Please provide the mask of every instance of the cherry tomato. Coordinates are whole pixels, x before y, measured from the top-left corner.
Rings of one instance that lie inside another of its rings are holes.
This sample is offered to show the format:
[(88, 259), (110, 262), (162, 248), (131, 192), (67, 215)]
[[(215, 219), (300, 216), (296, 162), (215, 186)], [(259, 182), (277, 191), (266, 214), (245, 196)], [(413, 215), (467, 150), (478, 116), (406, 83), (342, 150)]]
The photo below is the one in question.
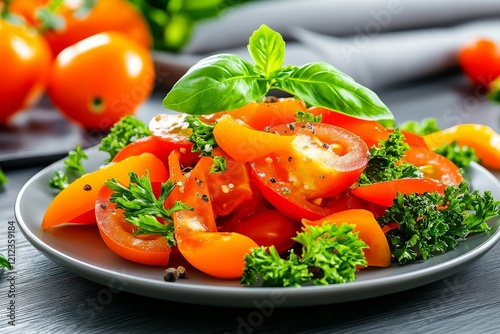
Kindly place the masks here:
[[(62, 0), (57, 2), (54, 13), (62, 22), (61, 26), (45, 30), (43, 34), (55, 56), (64, 49), (86, 38), (98, 33), (110, 31), (121, 32), (135, 42), (147, 49), (151, 48), (152, 39), (148, 24), (142, 14), (127, 0), (105, 0), (95, 1), (89, 6), (88, 1), (82, 0)], [(21, 15), (34, 26), (44, 28), (43, 23), (36, 14), (37, 10), (48, 7), (51, 2), (47, 0), (11, 0), (10, 10), (14, 13)]]
[(292, 240), (300, 230), (301, 224), (297, 221), (290, 218), (277, 210), (264, 209), (248, 217), (235, 224), (231, 229), (231, 231), (245, 235), (249, 237), (253, 240), (260, 246), (269, 246), (273, 245), (280, 254), (285, 252), (295, 244), (295, 240)]
[(419, 194), (437, 191), (444, 194), (445, 184), (433, 179), (425, 178), (420, 179), (418, 178), (406, 178), (404, 179), (400, 179), (375, 183), (368, 185), (353, 188), (349, 190), (352, 194), (368, 201), (387, 207), (391, 206), (398, 193), (401, 193), (406, 195), (414, 193)]
[(472, 83), (488, 87), (490, 83), (500, 75), (500, 46), (495, 42), (489, 39), (483, 38), (474, 40), (463, 46), (458, 55), (460, 65), (463, 70)]
[(450, 160), (444, 156), (426, 148), (413, 148), (406, 151), (405, 156), (402, 160), (406, 161), (418, 167), (424, 173), (424, 177), (437, 180), (447, 185), (458, 185), (464, 180), (459, 168)]
[(25, 26), (11, 23), (3, 19), (0, 19), (0, 53), (2, 61), (0, 79), (0, 124), (7, 123), (10, 118), (16, 113), (32, 106), (38, 101), (45, 89), (52, 57), (48, 46), (41, 36), (34, 30)]
[(139, 263), (149, 265), (166, 266), (169, 261), (171, 250), (164, 237), (158, 234), (154, 234), (141, 236), (134, 236), (133, 231), (133, 225), (124, 220), (123, 214), (123, 210), (116, 208), (114, 203), (110, 202), (112, 191), (104, 185), (99, 191), (95, 203), (95, 216), (100, 234), (107, 246), (118, 255), (126, 259)]
[(107, 129), (123, 117), (127, 115), (133, 115), (138, 107), (150, 94), (153, 87), (155, 76), (153, 61), (149, 52), (119, 33), (109, 32), (95, 35), (87, 38), (67, 48), (57, 56), (51, 69), (48, 91), (49, 96), (58, 109), (71, 120), (87, 129)]

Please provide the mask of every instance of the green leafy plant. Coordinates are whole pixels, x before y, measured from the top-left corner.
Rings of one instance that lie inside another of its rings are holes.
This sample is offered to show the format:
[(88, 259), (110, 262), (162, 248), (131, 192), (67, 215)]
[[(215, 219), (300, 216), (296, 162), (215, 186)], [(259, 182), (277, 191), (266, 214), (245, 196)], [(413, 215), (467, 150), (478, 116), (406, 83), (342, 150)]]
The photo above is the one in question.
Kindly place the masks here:
[(9, 269), (7, 270), (12, 270), (12, 267), (9, 261), (1, 254), (0, 255), (0, 267), (3, 267)]
[(49, 187), (56, 189), (61, 190), (65, 188), (75, 179), (86, 173), (82, 163), (84, 159), (88, 159), (88, 156), (79, 144), (78, 144), (75, 149), (68, 152), (67, 158), (63, 161), (64, 165), (64, 168), (55, 172), (51, 179), (49, 181)]
[(289, 65), (284, 67), (285, 43), (281, 35), (264, 24), (249, 38), (248, 50), (255, 64), (253, 65), (241, 56), (230, 54), (219, 54), (208, 57), (195, 64), (172, 88), (163, 100), (164, 107), (181, 112), (198, 115), (233, 110), (254, 101), (264, 98), (271, 89), (281, 90), (302, 100), (307, 104), (336, 110), (359, 118), (393, 120), (394, 118), (390, 111), (374, 92), (356, 82), (350, 77), (329, 64), (321, 62), (308, 63), (300, 67)]
[(253, 248), (250, 254), (245, 255), (245, 267), (241, 280), (242, 284), (253, 285), (262, 280), (262, 286), (272, 286), (297, 287), (307, 282), (311, 281), (316, 285), (343, 283), (355, 280), (355, 275), (358, 266), (366, 266), (367, 262), (362, 249), (369, 247), (363, 241), (358, 238), (358, 234), (353, 231), (354, 225), (344, 223), (339, 226), (335, 224), (325, 223), (321, 226), (308, 226), (304, 232), (300, 232), (293, 239), (302, 246), (302, 253), (298, 255), (294, 253), (293, 248), (286, 259), (281, 257), (274, 246)]
[(2, 187), (6, 184), (8, 183), (8, 179), (4, 172), (3, 172), (1, 168), (0, 169), (0, 187)]

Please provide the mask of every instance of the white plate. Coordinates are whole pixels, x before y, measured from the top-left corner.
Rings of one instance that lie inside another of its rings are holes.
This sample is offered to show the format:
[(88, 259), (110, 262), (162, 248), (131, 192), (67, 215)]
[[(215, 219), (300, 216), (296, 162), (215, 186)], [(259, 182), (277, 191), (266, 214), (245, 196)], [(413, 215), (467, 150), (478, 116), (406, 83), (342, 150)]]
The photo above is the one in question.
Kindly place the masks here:
[[(92, 226), (59, 228), (56, 233), (49, 233), (40, 228), (43, 215), (53, 196), (48, 186), (48, 182), (54, 171), (62, 167), (62, 161), (58, 161), (32, 177), (23, 187), (17, 197), (15, 207), (15, 216), (20, 227), (29, 242), (49, 258), (71, 272), (114, 289), (166, 300), (205, 305), (243, 307), (268, 307), (272, 304), (276, 307), (292, 307), (331, 304), (364, 299), (402, 291), (442, 279), (459, 271), (489, 251), (496, 243), (500, 237), (500, 219), (490, 220), (492, 230), (490, 234), (479, 234), (469, 238), (452, 251), (424, 261), (420, 261), (404, 266), (395, 265), (384, 269), (364, 269), (357, 276), (357, 280), (349, 283), (324, 286), (306, 286), (299, 288), (274, 288), (246, 287), (239, 284), (238, 280), (223, 280), (211, 278), (187, 266), (188, 278), (172, 283), (165, 282), (162, 277), (164, 268), (141, 265), (130, 262), (119, 257), (110, 251), (101, 239), (96, 228)], [(500, 198), (500, 182), (486, 170), (475, 163), (471, 169), (472, 184), (474, 189), (490, 190), (495, 198)], [(87, 170), (96, 169), (106, 156), (94, 147), (88, 150), (90, 159), (86, 165)], [(173, 258), (171, 265), (184, 264), (181, 259)]]

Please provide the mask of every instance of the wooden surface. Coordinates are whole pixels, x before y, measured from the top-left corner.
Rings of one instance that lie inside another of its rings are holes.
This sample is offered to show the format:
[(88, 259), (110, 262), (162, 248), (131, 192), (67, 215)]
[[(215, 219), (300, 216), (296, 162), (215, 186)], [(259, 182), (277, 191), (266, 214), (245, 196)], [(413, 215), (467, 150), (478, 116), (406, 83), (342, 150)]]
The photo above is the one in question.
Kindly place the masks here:
[[(54, 264), (27, 242), (17, 225), (8, 223), (14, 221), (14, 204), (16, 196), (23, 184), (48, 162), (33, 164), (16, 169), (8, 168), (6, 173), (10, 181), (0, 195), (0, 252), (6, 254), (9, 226), (15, 226), (16, 254), (15, 272), (0, 273), (0, 333), (291, 333), (500, 333), (500, 245), (496, 245), (489, 253), (457, 274), (428, 285), (387, 296), (348, 303), (317, 307), (266, 310), (210, 307), (190, 305), (154, 299), (114, 290), (79, 277)], [(463, 122), (472, 122), (488, 124), (500, 132), (500, 106), (486, 101), (483, 93), (472, 90), (460, 75), (447, 78), (415, 83), (378, 93), (400, 120), (436, 117), (443, 127)], [(9, 302), (15, 300), (15, 326), (9, 326)], [(15, 289), (15, 298), (8, 297), (10, 286)], [(155, 97), (149, 104), (155, 107), (159, 102)], [(11, 276), (14, 284), (10, 285)]]

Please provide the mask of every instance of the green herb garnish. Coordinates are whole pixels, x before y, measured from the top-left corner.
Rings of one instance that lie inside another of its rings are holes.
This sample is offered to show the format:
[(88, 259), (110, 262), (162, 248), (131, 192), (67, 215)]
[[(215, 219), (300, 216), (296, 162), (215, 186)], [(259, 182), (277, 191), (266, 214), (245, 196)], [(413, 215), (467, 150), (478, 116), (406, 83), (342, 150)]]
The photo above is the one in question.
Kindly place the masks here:
[(452, 250), (472, 232), (489, 232), (490, 228), (486, 222), (500, 213), (500, 201), (494, 200), (490, 192), (482, 194), (477, 191), (471, 192), (466, 182), (462, 182), (458, 187), (449, 186), (445, 188), (444, 195), (437, 192), (420, 194), (398, 195), (394, 200), (393, 205), (386, 210), (384, 216), (377, 219), (381, 226), (397, 223), (399, 228), (391, 229), (386, 233), (394, 260), (402, 264), (421, 259), (427, 259), (435, 255)]
[(82, 163), (84, 159), (88, 159), (88, 156), (79, 144), (78, 144), (75, 149), (69, 152), (67, 158), (63, 162), (65, 167), (61, 170), (56, 171), (52, 177), (49, 181), (49, 187), (56, 189), (61, 190), (67, 187), (72, 181), (86, 173)]
[(8, 183), (8, 179), (6, 175), (2, 170), (0, 167), (0, 187), (2, 187), (6, 184)]
[(202, 60), (189, 69), (187, 73), (176, 83), (163, 100), (164, 107), (180, 112), (197, 115), (232, 110), (261, 99), (273, 88), (293, 95), (307, 104), (339, 111), (356, 117), (379, 120), (384, 119), (394, 120), (394, 116), (374, 92), (356, 82), (350, 77), (329, 64), (322, 62), (309, 63), (302, 66), (284, 66), (285, 43), (281, 35), (263, 24), (249, 39), (248, 50), (255, 65), (240, 56), (232, 54), (220, 54), (211, 56)]
[(405, 130), (416, 134), (422, 136), (442, 130), (441, 129), (438, 124), (437, 119), (433, 118), (427, 118), (420, 122), (412, 120), (404, 122), (398, 127), (402, 130)]
[(462, 174), (464, 174), (468, 168), (471, 162), (481, 162), (476, 153), (475, 149), (465, 145), (460, 147), (456, 141), (455, 141), (444, 146), (433, 150), (437, 153), (446, 157), (450, 160), (460, 169)]
[(423, 175), (419, 168), (413, 165), (413, 164), (401, 162), (401, 159), (405, 156), (405, 151), (409, 149), (409, 145), (405, 141), (405, 137), (397, 127), (389, 136), (387, 140), (381, 141), (379, 147), (373, 146), (370, 149), (370, 154), (369, 161), (359, 180), (359, 185), (366, 185), (378, 182), (388, 181), (407, 177), (422, 178)]
[(316, 285), (321, 285), (350, 282), (354, 280), (357, 267), (367, 265), (363, 250), (368, 247), (363, 241), (358, 238), (358, 234), (353, 231), (354, 225), (344, 223), (339, 226), (325, 222), (322, 226), (308, 226), (304, 232), (299, 233), (292, 239), (302, 245), (302, 254), (297, 256), (292, 249), (285, 260), (280, 256), (274, 246), (268, 247), (259, 247), (252, 249), (251, 253), (245, 256), (245, 267), (241, 280), (241, 284), (254, 285), (261, 279), (263, 286), (274, 286), (297, 287), (309, 281)]
[(107, 136), (102, 139), (98, 150), (109, 153), (110, 157), (106, 162), (111, 161), (119, 151), (132, 142), (138, 139), (149, 136), (150, 132), (148, 126), (138, 119), (130, 115), (122, 118), (114, 124)]
[(305, 112), (297, 109), (295, 117), (296, 122), (303, 122), (320, 123), (322, 119), (322, 115), (320, 114), (316, 116), (309, 112)]
[[(134, 172), (129, 173), (130, 182), (127, 188), (113, 178), (104, 184), (113, 191), (110, 201), (116, 204), (116, 207), (123, 210), (124, 217), (126, 221), (137, 227), (134, 232), (135, 235), (150, 234), (160, 234), (165, 238), (170, 246), (175, 245), (174, 230), (172, 219), (172, 213), (181, 210), (192, 210), (192, 208), (179, 201), (175, 202), (172, 208), (168, 209), (165, 206), (165, 201), (175, 187), (172, 183), (170, 179), (161, 184), (161, 192), (157, 199), (154, 194), (148, 172), (146, 176), (140, 177)], [(160, 223), (157, 218), (162, 219), (165, 223)]]
[(12, 267), (9, 261), (1, 254), (0, 255), (0, 267), (3, 267), (9, 270), (12, 270)]

